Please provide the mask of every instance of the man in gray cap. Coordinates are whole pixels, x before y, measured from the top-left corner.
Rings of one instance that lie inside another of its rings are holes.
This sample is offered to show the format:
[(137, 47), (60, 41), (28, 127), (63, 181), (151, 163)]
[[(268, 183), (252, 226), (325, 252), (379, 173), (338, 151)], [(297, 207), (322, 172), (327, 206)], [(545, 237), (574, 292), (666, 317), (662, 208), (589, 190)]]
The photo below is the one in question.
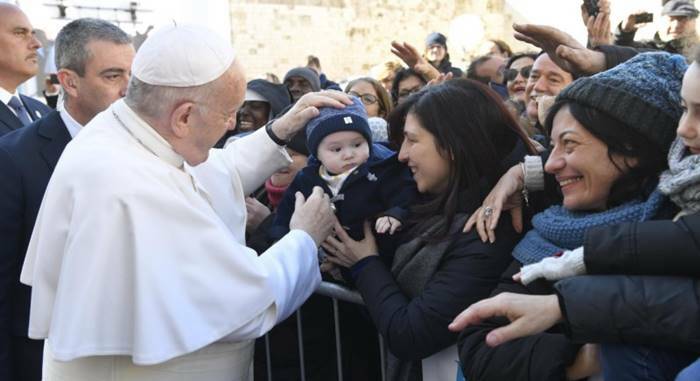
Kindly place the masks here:
[(292, 98), (292, 102), (296, 102), (305, 94), (321, 90), (320, 80), (318, 74), (313, 70), (307, 67), (298, 67), (293, 69), (292, 69), (286, 73), (284, 78), (283, 83), (288, 89)]
[(243, 102), (246, 85), (242, 67), (230, 43), (204, 27), (177, 24), (154, 32), (135, 55), (126, 96), (96, 116), (63, 152), (44, 197), (30, 241), (20, 280), (32, 288), (29, 337), (45, 340), (44, 380), (141, 380), (222, 381), (251, 379), (253, 341), (291, 314), (321, 282), (316, 250), (329, 234), (334, 219), (329, 200), (318, 187), (306, 200), (299, 194), (289, 233), (260, 256), (245, 246), (245, 196), (261, 185), (271, 174), (292, 162), (283, 145), (325, 106), (342, 108), (351, 100), (339, 91), (304, 95), (283, 117), (220, 150), (210, 149), (234, 122), (236, 112)]
[(696, 22), (699, 12), (695, 6), (693, 0), (671, 0), (664, 3), (661, 13), (663, 17), (663, 27), (657, 32), (652, 40), (640, 41), (634, 41), (635, 34), (639, 26), (645, 22), (641, 22), (637, 19), (642, 13), (637, 13), (629, 15), (624, 25), (620, 23), (615, 32), (615, 44), (620, 45), (663, 50), (672, 53), (682, 54), (689, 58), (690, 50), (699, 42), (696, 30)]

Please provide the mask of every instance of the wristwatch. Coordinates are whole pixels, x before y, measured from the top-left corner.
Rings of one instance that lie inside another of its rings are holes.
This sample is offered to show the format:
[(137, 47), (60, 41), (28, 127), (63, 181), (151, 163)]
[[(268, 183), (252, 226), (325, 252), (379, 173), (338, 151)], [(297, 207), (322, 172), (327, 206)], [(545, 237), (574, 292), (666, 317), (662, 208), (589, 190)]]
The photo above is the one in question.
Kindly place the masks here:
[(265, 125), (265, 130), (272, 141), (281, 146), (286, 146), (288, 142), (280, 138), (276, 135), (272, 129), (272, 125), (275, 120), (276, 119), (273, 119)]

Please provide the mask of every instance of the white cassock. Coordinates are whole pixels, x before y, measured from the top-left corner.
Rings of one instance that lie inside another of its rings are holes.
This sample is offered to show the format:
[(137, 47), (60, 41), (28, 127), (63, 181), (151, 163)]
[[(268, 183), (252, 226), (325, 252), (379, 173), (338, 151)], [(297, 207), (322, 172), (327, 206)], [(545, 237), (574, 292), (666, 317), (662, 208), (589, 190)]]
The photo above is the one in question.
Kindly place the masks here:
[(217, 342), (246, 341), (259, 337), (294, 311), (313, 291), (320, 281), (315, 243), (306, 232), (294, 230), (260, 256), (245, 246), (244, 230), (246, 217), (244, 198), (274, 172), (290, 162), (286, 152), (269, 138), (263, 129), (237, 141), (223, 150), (212, 150), (208, 161), (194, 168), (183, 166), (183, 159), (142, 119), (121, 100), (93, 119), (66, 148), (49, 183), (36, 223), (20, 279), (32, 287), (29, 337), (47, 340), (53, 358), (62, 362), (90, 356), (127, 355), (138, 365), (158, 364)]

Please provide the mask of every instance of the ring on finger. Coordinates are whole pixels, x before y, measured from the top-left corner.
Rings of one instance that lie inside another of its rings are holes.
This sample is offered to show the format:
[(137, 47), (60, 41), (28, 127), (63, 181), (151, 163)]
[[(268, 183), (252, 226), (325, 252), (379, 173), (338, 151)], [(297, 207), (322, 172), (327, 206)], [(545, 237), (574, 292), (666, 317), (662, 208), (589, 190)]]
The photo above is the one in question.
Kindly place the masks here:
[(489, 218), (493, 213), (493, 208), (490, 206), (486, 206), (484, 209), (484, 214), (485, 218)]

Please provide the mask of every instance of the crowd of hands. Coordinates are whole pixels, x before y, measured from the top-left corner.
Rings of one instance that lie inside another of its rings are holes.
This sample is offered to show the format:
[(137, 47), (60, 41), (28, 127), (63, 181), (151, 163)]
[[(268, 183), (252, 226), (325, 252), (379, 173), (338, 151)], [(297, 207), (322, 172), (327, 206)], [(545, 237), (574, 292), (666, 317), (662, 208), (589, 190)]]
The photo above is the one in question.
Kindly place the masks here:
[[(496, 346), (511, 340), (545, 331), (563, 319), (556, 295), (537, 296), (503, 293), (491, 298), (475, 303), (456, 317), (449, 327), (451, 331), (460, 332), (467, 326), (475, 324), (494, 316), (504, 316), (510, 320), (511, 324), (492, 330), (486, 338), (486, 344)], [(316, 187), (306, 199), (300, 192), (296, 193), (295, 210), (290, 222), (290, 230), (298, 229), (307, 232), (317, 245), (325, 249), (327, 262), (321, 265), (321, 271), (329, 271), (333, 265), (350, 267), (366, 256), (378, 255), (376, 242), (370, 224), (366, 222), (364, 228), (364, 239), (356, 241), (349, 236), (335, 217), (329, 197), (320, 187)], [(558, 66), (575, 75), (590, 75), (607, 69), (604, 53), (586, 47), (565, 32), (550, 26), (526, 24), (513, 24), (515, 38), (544, 50)], [(523, 229), (522, 197), (523, 173), (519, 167), (513, 167), (503, 176), (476, 211), (471, 215), (464, 227), (464, 232), (475, 230), (482, 241), (494, 242), (496, 238), (494, 232), (503, 212), (509, 211), (513, 228), (520, 233)], [(343, 107), (351, 102), (347, 95), (336, 91), (328, 90), (304, 95), (288, 113), (274, 123), (280, 125), (298, 125), (318, 114), (318, 107)], [(452, 73), (442, 74), (429, 63), (415, 47), (405, 42), (392, 42), (392, 52), (428, 80), (428, 86), (436, 85), (452, 78)], [(589, 30), (589, 44), (593, 46), (611, 43), (608, 0), (599, 0), (599, 11), (596, 16), (588, 15), (586, 8), (582, 6), (582, 17)], [(575, 366), (569, 369), (573, 376), (591, 374), (597, 369), (597, 349), (594, 345), (586, 344), (579, 353)], [(262, 211), (251, 215), (252, 220), (261, 220), (266, 217)], [(536, 274), (555, 281), (557, 276), (549, 274)], [(283, 131), (276, 131), (282, 138), (289, 138)], [(523, 281), (520, 273), (513, 278), (517, 281)], [(396, 230), (391, 226), (383, 230)]]

